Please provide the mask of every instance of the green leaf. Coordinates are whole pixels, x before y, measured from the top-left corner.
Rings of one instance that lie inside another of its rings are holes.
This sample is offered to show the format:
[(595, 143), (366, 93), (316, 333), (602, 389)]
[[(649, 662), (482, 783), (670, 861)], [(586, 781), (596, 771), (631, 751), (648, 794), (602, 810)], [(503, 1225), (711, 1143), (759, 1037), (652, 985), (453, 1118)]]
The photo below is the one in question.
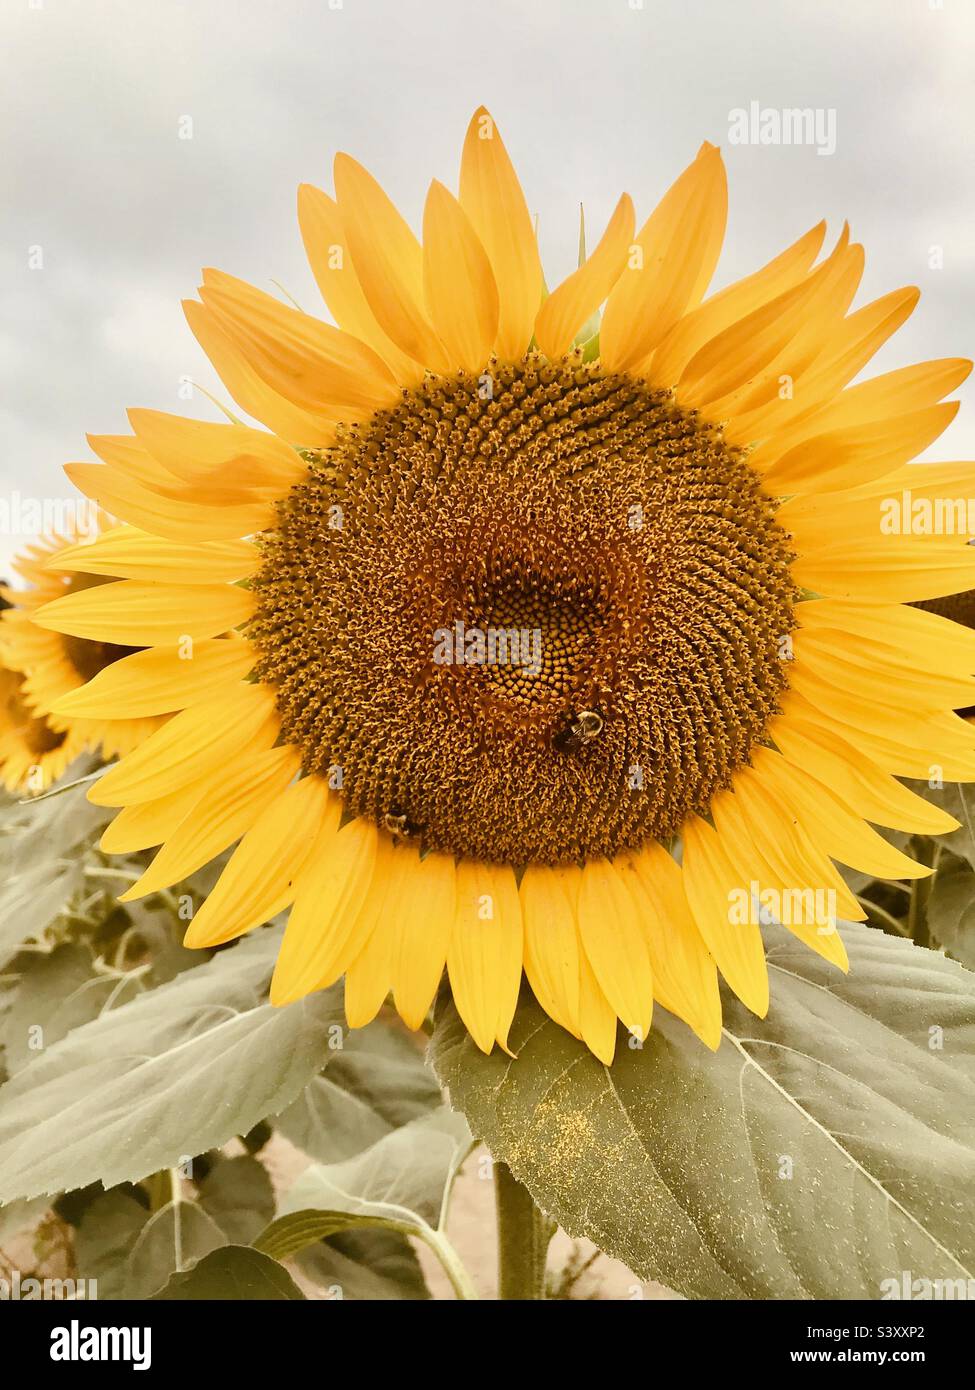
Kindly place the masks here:
[(249, 1244), (273, 1218), (275, 1205), (273, 1188), (267, 1171), (259, 1161), (249, 1155), (219, 1159), (199, 1186), (199, 1203), (232, 1244)]
[(286, 1108), (329, 1058), (328, 1042), (342, 1026), (341, 991), (336, 988), (281, 1009), (266, 1003), (266, 989), (280, 942), (280, 930), (261, 931), (201, 966), (80, 1028), (37, 1058), (23, 1074), (0, 1088), (0, 1201), (64, 1191), (100, 1179), (107, 1187), (167, 1168), (249, 1131), (262, 1118)]
[(968, 861), (946, 853), (941, 859), (927, 902), (927, 921), (932, 937), (954, 957), (970, 969), (975, 969), (975, 873)]
[(172, 1275), (163, 1291), (154, 1295), (153, 1301), (192, 1300), (216, 1301), (289, 1300), (303, 1300), (304, 1296), (291, 1277), (276, 1261), (248, 1247), (230, 1245), (207, 1255), (190, 1271)]
[(360, 1225), (376, 1224), (419, 1234), (443, 1229), (452, 1184), (473, 1143), (464, 1116), (442, 1108), (389, 1133), (356, 1157), (338, 1164), (317, 1164), (306, 1169), (282, 1200), (280, 1216), (261, 1234), (256, 1246), (280, 1259), (336, 1231)]
[[(132, 958), (138, 948), (147, 956), (150, 967), (149, 980), (153, 986), (166, 983), (185, 970), (193, 969), (207, 962), (206, 951), (188, 949), (181, 944), (188, 922), (178, 920), (169, 904), (161, 904), (159, 898), (151, 898), (124, 905), (130, 924), (127, 937), (129, 944), (128, 958)], [(185, 885), (177, 885), (172, 891), (179, 894)]]
[(417, 1301), (431, 1298), (419, 1261), (408, 1239), (401, 1233), (379, 1229), (355, 1229), (342, 1232), (299, 1253), (295, 1259), (303, 1274), (335, 1299), (369, 1301)]
[(27, 802), (10, 802), (0, 810), (0, 965), (6, 962), (24, 941), (39, 938), (84, 886), (83, 852), (91, 848), (97, 835), (114, 812), (93, 806), (86, 800), (87, 782), (60, 795)]
[(202, 1207), (188, 1200), (170, 1201), (153, 1213), (129, 1192), (117, 1188), (98, 1197), (86, 1210), (75, 1235), (75, 1255), (78, 1274), (87, 1280), (96, 1279), (99, 1299), (144, 1299), (161, 1289), (178, 1269), (187, 1269), (210, 1252), (228, 1245), (227, 1236)]
[(115, 1189), (96, 1198), (84, 1212), (74, 1237), (75, 1261), (78, 1275), (86, 1280), (96, 1280), (100, 1299), (119, 1299), (128, 1296), (126, 1263), (136, 1242), (151, 1216), (147, 1206), (122, 1189)]
[(437, 1230), (443, 1226), (450, 1190), (459, 1168), (473, 1145), (464, 1116), (442, 1108), (395, 1130), (352, 1159), (331, 1165), (318, 1164), (307, 1168), (281, 1202), (283, 1215), (308, 1209), (329, 1210), (359, 1216), (377, 1216)]
[(356, 1157), (341, 1163), (313, 1166), (304, 1172), (282, 1201), (282, 1213), (254, 1242), (261, 1251), (281, 1260), (336, 1233), (374, 1228), (395, 1234), (415, 1236), (425, 1241), (439, 1257), (457, 1289), (470, 1297), (467, 1278), (444, 1232), (453, 1182), (473, 1143), (464, 1117), (442, 1108), (389, 1133)]
[(394, 1026), (378, 1021), (341, 1039), (342, 1047), (331, 1057), (327, 1070), (312, 1080), (295, 1102), (276, 1119), (276, 1126), (290, 1141), (314, 1159), (326, 1163), (339, 1162), (364, 1150), (397, 1128), (441, 1106), (441, 1090), (413, 1038)]
[(228, 1245), (226, 1236), (200, 1205), (190, 1201), (169, 1202), (152, 1215), (142, 1229), (125, 1263), (123, 1276), (124, 1298), (145, 1299), (164, 1288), (173, 1274), (190, 1267), (210, 1253)]
[(255, 1248), (279, 1260), (287, 1259), (312, 1246), (338, 1233), (355, 1232), (375, 1229), (394, 1234), (425, 1234), (425, 1228), (411, 1216), (385, 1215), (373, 1211), (351, 1212), (327, 1207), (298, 1209), (278, 1218), (265, 1229), (254, 1243)]
[(909, 782), (910, 789), (942, 808), (960, 822), (958, 830), (937, 837), (937, 845), (964, 859), (975, 869), (975, 787), (965, 784), (947, 783), (939, 788), (932, 788), (925, 782)]
[(98, 1017), (103, 1010), (119, 1006), (139, 992), (137, 978), (95, 974), (90, 949), (76, 944), (64, 944), (49, 954), (24, 954), (17, 964), (22, 973), (16, 995), (4, 1021), (1, 1034), (8, 1072), (13, 1076), (74, 1029)]
[(518, 1060), (478, 1052), (449, 1001), (440, 1013), (431, 1046), (432, 1060), (452, 1099), (497, 1158), (507, 1163), (542, 1208), (575, 1237), (586, 1236), (637, 1271), (693, 1298), (879, 1298), (886, 1279), (899, 1279), (903, 1270), (933, 1278), (970, 1278), (975, 1267), (975, 977), (942, 956), (867, 927), (843, 927), (852, 967), (845, 978), (779, 928), (767, 931), (773, 1005), (763, 1022), (726, 995), (724, 1039), (717, 1055), (661, 1008), (643, 1049), (631, 1048), (621, 1033), (616, 1063), (608, 1070), (525, 995), (509, 1039)]

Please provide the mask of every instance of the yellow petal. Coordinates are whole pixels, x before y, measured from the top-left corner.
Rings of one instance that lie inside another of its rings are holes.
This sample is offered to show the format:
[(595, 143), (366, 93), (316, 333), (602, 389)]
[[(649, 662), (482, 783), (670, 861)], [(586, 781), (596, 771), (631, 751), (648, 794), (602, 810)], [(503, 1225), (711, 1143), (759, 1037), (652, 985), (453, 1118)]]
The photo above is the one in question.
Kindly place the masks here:
[(803, 603), (796, 614), (800, 625), (805, 632), (845, 637), (866, 652), (880, 654), (884, 660), (892, 660), (892, 653), (902, 654), (907, 661), (915, 661), (915, 651), (924, 651), (928, 668), (956, 676), (967, 676), (975, 671), (975, 632), (939, 615), (912, 606), (863, 603), (835, 600), (816, 600)]
[(844, 228), (836, 246), (828, 258), (805, 278), (718, 333), (694, 354), (678, 382), (677, 399), (688, 408), (700, 408), (725, 399), (754, 380), (770, 366), (809, 323), (821, 296), (827, 294), (844, 272), (849, 251), (848, 228)]
[(916, 711), (904, 711), (892, 705), (868, 707), (823, 680), (801, 680), (796, 672), (790, 689), (780, 702), (783, 714), (797, 712), (823, 728), (837, 730), (880, 767), (894, 775), (928, 780), (937, 777), (945, 780), (966, 781), (975, 780), (975, 745), (971, 726), (954, 716), (920, 717)]
[(355, 1028), (365, 1027), (378, 1013), (391, 989), (393, 977), (393, 950), (398, 941), (395, 914), (404, 881), (399, 864), (416, 853), (412, 848), (399, 846), (389, 835), (379, 835), (372, 884), (365, 894), (353, 931), (355, 940), (361, 942), (360, 949), (348, 966), (345, 984), (345, 1009), (349, 1026)]
[(370, 346), (387, 364), (396, 380), (404, 385), (415, 386), (422, 380), (423, 368), (398, 348), (380, 326), (367, 301), (356, 273), (337, 203), (322, 191), (308, 184), (299, 186), (298, 203), (299, 222), (306, 253), (320, 291), (338, 326)]
[(138, 651), (110, 664), (85, 685), (69, 692), (52, 705), (52, 712), (79, 718), (130, 719), (170, 713), (212, 698), (225, 688), (232, 688), (252, 671), (255, 658), (251, 644), (245, 639), (226, 640), (221, 638)]
[(292, 785), (262, 813), (241, 841), (186, 933), (184, 945), (197, 948), (222, 944), (272, 919), (294, 899), (297, 877), (319, 835), (330, 826), (337, 828), (341, 812), (341, 800), (330, 793), (325, 778), (311, 775)]
[(231, 582), (252, 576), (260, 566), (261, 558), (255, 547), (245, 540), (182, 543), (157, 537), (130, 526), (121, 526), (105, 532), (96, 539), (60, 550), (48, 567), (56, 570), (177, 584)]
[(813, 629), (801, 629), (792, 635), (793, 659), (790, 671), (803, 671), (826, 680), (868, 704), (876, 702), (883, 706), (896, 688), (898, 702), (906, 709), (931, 712), (968, 707), (975, 702), (975, 681), (969, 676), (962, 677), (935, 669), (928, 671), (918, 667), (915, 653), (882, 647), (878, 644), (858, 646), (856, 638)]
[(901, 852), (884, 840), (828, 788), (804, 771), (790, 764), (775, 750), (759, 747), (753, 750), (753, 765), (757, 774), (777, 789), (785, 805), (795, 807), (808, 834), (834, 859), (879, 878), (919, 878), (928, 876), (932, 870)]
[(378, 832), (375, 824), (358, 817), (335, 831), (330, 827), (321, 835), (298, 875), (295, 898), (272, 981), (270, 996), (272, 1004), (284, 1005), (335, 982), (361, 945), (354, 932), (364, 896), (368, 893), (376, 863)]
[(665, 1008), (685, 1021), (713, 1051), (720, 1045), (722, 1014), (716, 966), (693, 920), (684, 890), (680, 868), (668, 852), (651, 841), (631, 862), (649, 906), (644, 918), (652, 969), (655, 999)]
[(403, 353), (430, 370), (441, 373), (450, 371), (450, 361), (424, 310), (422, 250), (415, 236), (375, 179), (359, 163), (346, 154), (338, 154), (333, 165), (337, 201), (357, 277), (370, 308), (381, 328)]
[(580, 957), (576, 912), (580, 872), (575, 866), (556, 868), (529, 864), (523, 875), (520, 888), (524, 934), (524, 969), (530, 985), (542, 1007), (559, 1024), (579, 1038)]
[(497, 334), (499, 309), (497, 288), (486, 253), (461, 206), (441, 183), (435, 180), (431, 184), (425, 208), (423, 230), (423, 268), (425, 300), (431, 321), (448, 355), (457, 366), (472, 374), (479, 374), (486, 365)]
[(113, 469), (146, 487), (162, 484), (160, 495), (166, 496), (166, 486), (177, 487), (180, 481), (151, 455), (134, 435), (101, 435), (88, 432), (86, 439), (96, 456)]
[(399, 389), (381, 358), (364, 343), (335, 327), (284, 304), (238, 279), (208, 268), (199, 294), (262, 380), (305, 411), (335, 419), (357, 419), (398, 400)]
[(715, 831), (698, 817), (692, 816), (684, 825), (683, 883), (694, 920), (720, 971), (734, 992), (753, 1013), (763, 1018), (768, 1010), (768, 977), (761, 934), (758, 926), (750, 920), (739, 921), (734, 911), (742, 893), (747, 894), (751, 885), (732, 866)]
[(944, 810), (912, 792), (873, 764), (837, 733), (831, 734), (811, 723), (781, 716), (772, 721), (769, 732), (788, 763), (805, 770), (820, 782), (830, 787), (848, 804), (855, 805), (864, 817), (877, 824), (926, 835), (944, 834), (958, 828), (958, 822)]
[(168, 499), (110, 467), (87, 463), (73, 463), (65, 466), (64, 472), (84, 495), (94, 500), (108, 512), (150, 533), (170, 538), (181, 543), (194, 539), (204, 541), (246, 536), (272, 526), (276, 519), (273, 501), (263, 500), (234, 507), (220, 507), (195, 504), (189, 501)]
[(793, 287), (803, 279), (821, 249), (826, 227), (825, 221), (821, 221), (790, 247), (758, 271), (712, 296), (677, 322), (656, 349), (645, 374), (652, 383), (667, 388), (676, 385), (690, 360), (706, 343), (732, 325)]
[(945, 596), (975, 587), (975, 549), (958, 539), (903, 535), (871, 535), (867, 533), (799, 555), (792, 565), (792, 575), (796, 583), (824, 597), (870, 599), (883, 603), (917, 601)]
[(447, 954), (447, 966), (454, 1002), (470, 1034), (483, 1052), (489, 1053), (497, 1039), (504, 1047), (517, 1002), (523, 962), (523, 933), (521, 908), (514, 874), (511, 867), (463, 861), (456, 868), (456, 913)]
[(271, 387), (255, 370), (216, 316), (202, 304), (193, 300), (183, 300), (182, 306), (191, 330), (235, 402), (245, 411), (284, 439), (306, 447), (326, 447), (334, 441), (334, 423), (322, 415), (303, 410)]
[(279, 726), (273, 690), (264, 686), (241, 683), (215, 698), (199, 703), (174, 716), (95, 783), (87, 796), (96, 805), (120, 805), (155, 800), (203, 776), (207, 770), (221, 766), (241, 747), (262, 739), (264, 747), (273, 742)]
[(813, 436), (780, 456), (764, 474), (763, 485), (769, 493), (780, 496), (824, 492), (871, 482), (900, 467), (929, 446), (950, 424), (958, 410), (959, 402), (946, 402), (902, 415), (893, 415)]
[[(746, 767), (736, 773), (733, 796), (721, 799), (719, 810), (722, 832), (731, 831), (725, 802), (737, 808), (741, 827), (753, 849), (758, 867), (766, 871), (770, 882), (790, 889), (804, 884), (827, 889), (835, 894), (837, 915), (845, 921), (861, 921), (866, 919), (865, 912), (830, 858), (812, 842), (800, 823), (798, 815), (789, 809), (784, 815), (780, 800), (752, 770)], [(812, 942), (817, 951), (841, 964), (838, 951), (834, 951), (828, 942)]]
[(482, 105), (473, 115), (464, 140), (460, 177), (460, 202), (487, 254), (499, 295), (499, 323), (495, 349), (501, 361), (518, 359), (527, 351), (543, 290), (543, 275), (532, 221), (516, 173), (492, 117)]
[(404, 887), (401, 900), (395, 907), (397, 941), (394, 946), (394, 971), (393, 988), (395, 1005), (407, 1026), (416, 1030), (421, 1026), (430, 1008), (443, 972), (455, 915), (456, 899), (455, 869), (453, 856), (432, 852), (422, 860), (403, 857)]
[(607, 861), (595, 860), (587, 862), (581, 873), (578, 904), (580, 937), (597, 981), (608, 1002), (633, 1037), (644, 1041), (648, 1035), (652, 1016), (653, 996), (653, 979), (647, 942), (638, 907), (616, 868)]
[(204, 795), (208, 784), (195, 782), (189, 786), (160, 799), (126, 807), (117, 814), (104, 832), (99, 843), (100, 850), (108, 854), (125, 854), (160, 845), (178, 828), (188, 812)]
[(760, 370), (722, 397), (711, 396), (707, 403), (707, 414), (713, 419), (752, 418), (757, 410), (777, 405), (781, 401), (783, 381), (800, 383), (831, 344), (862, 278), (865, 260), (862, 244), (841, 245), (839, 251), (825, 263), (822, 277), (788, 340)]
[(961, 522), (955, 526), (955, 534), (972, 535), (967, 523), (970, 502), (975, 501), (972, 494), (975, 483), (975, 462), (967, 461), (920, 462), (897, 468), (882, 479), (866, 482), (856, 488), (852, 499), (861, 507), (904, 489), (909, 490), (913, 498), (924, 498), (931, 501), (944, 499), (955, 500), (960, 498), (965, 503)]
[(848, 964), (845, 948), (837, 929), (841, 907), (834, 885), (835, 872), (825, 859), (811, 859), (802, 853), (784, 825), (771, 839), (755, 835), (755, 819), (749, 820), (745, 801), (728, 790), (713, 798), (710, 810), (723, 849), (740, 884), (747, 885), (742, 896), (756, 915), (761, 908), (824, 958), (846, 971)]
[(724, 432), (727, 442), (740, 446), (769, 439), (777, 430), (788, 427), (807, 412), (834, 398), (839, 391), (850, 382), (886, 341), (909, 317), (919, 298), (917, 287), (907, 287), (893, 292), (847, 316), (833, 332), (820, 355), (794, 384), (791, 397), (774, 399), (752, 411), (741, 414), (727, 424)]
[(607, 1000), (597, 981), (592, 967), (584, 951), (580, 954), (580, 978), (579, 1029), (587, 1046), (601, 1062), (607, 1066), (611, 1065), (615, 1054), (617, 1031), (617, 1014)]
[(590, 257), (548, 296), (538, 313), (535, 325), (535, 337), (540, 350), (553, 360), (570, 350), (576, 333), (594, 312), (603, 304), (625, 267), (635, 229), (635, 216), (632, 201), (628, 194), (623, 194), (600, 241)]
[(842, 391), (824, 403), (802, 408), (791, 424), (779, 428), (773, 437), (752, 452), (748, 461), (762, 472), (786, 451), (811, 438), (926, 408), (938, 402), (969, 375), (972, 365), (968, 359), (950, 358), (920, 363), (881, 375)]
[(33, 617), (38, 626), (81, 638), (127, 646), (146, 647), (214, 637), (243, 623), (254, 613), (255, 599), (253, 592), (230, 585), (182, 585), (178, 587), (130, 580), (124, 580), (70, 593), (42, 606)]
[(191, 484), (217, 481), (222, 484), (282, 496), (294, 485), (307, 477), (308, 466), (295, 450), (276, 435), (240, 424), (205, 422), (153, 410), (129, 409), (127, 415), (134, 433), (147, 452), (160, 462), (167, 471)]
[(705, 141), (694, 162), (676, 180), (639, 233), (628, 264), (608, 297), (600, 332), (600, 358), (607, 371), (616, 372), (640, 366), (682, 315), (697, 307), (714, 272), (721, 249), (727, 213), (727, 181), (719, 149)]
[(241, 837), (251, 826), (269, 803), (277, 800), (299, 771), (300, 757), (295, 749), (286, 746), (272, 748), (253, 754), (239, 755), (225, 772), (219, 784), (201, 795), (199, 806), (186, 815), (180, 825), (170, 836), (139, 880), (120, 897), (121, 902), (133, 901), (185, 879)]

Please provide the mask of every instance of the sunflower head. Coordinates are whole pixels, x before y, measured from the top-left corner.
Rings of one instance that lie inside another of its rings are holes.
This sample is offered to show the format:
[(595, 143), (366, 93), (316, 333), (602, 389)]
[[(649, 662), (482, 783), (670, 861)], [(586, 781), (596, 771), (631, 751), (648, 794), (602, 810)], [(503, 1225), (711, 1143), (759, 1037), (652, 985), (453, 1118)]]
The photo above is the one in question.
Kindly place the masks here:
[[(22, 582), (21, 586), (0, 585), (3, 609), (0, 613), (0, 655), (9, 673), (16, 673), (16, 699), (31, 716), (38, 727), (33, 738), (57, 738), (57, 749), (68, 748), (72, 757), (85, 750), (101, 750), (105, 758), (127, 753), (158, 726), (158, 720), (94, 720), (78, 718), (71, 711), (52, 713), (55, 704), (134, 649), (101, 639), (56, 632), (35, 624), (34, 617), (40, 607), (61, 597), (84, 592), (112, 582), (112, 574), (86, 572), (74, 563), (92, 539), (77, 525), (69, 535), (51, 535), (31, 546), (12, 563)], [(105, 534), (110, 542), (109, 519), (103, 514), (97, 518), (94, 535)], [(50, 760), (60, 775), (67, 763)], [(48, 772), (43, 773), (45, 785), (52, 779)]]
[[(957, 405), (943, 402), (971, 364), (945, 358), (849, 385), (916, 304), (912, 287), (852, 310), (864, 259), (846, 228), (824, 256), (822, 223), (745, 279), (707, 296), (724, 235), (728, 196), (721, 154), (707, 142), (641, 227), (625, 194), (594, 250), (548, 295), (528, 206), (494, 122), (482, 108), (466, 133), (457, 196), (433, 182), (418, 239), (371, 176), (347, 155), (336, 158), (334, 195), (303, 186), (298, 217), (331, 324), (212, 270), (186, 316), (237, 403), (266, 429), (131, 411), (132, 435), (91, 440), (101, 462), (68, 469), (80, 488), (130, 524), (74, 558), (77, 570), (122, 575), (121, 583), (68, 593), (35, 616), (45, 629), (143, 650), (109, 666), (68, 701), (97, 716), (174, 715), (98, 783), (91, 798), (123, 809), (107, 836), (110, 848), (163, 847), (130, 897), (165, 886), (240, 841), (186, 939), (197, 946), (225, 941), (291, 907), (271, 997), (282, 1004), (345, 976), (349, 1022), (368, 1022), (390, 991), (404, 1019), (420, 1024), (446, 965), (457, 1006), (479, 1046), (505, 1045), (523, 971), (550, 1017), (611, 1060), (618, 1024), (644, 1037), (655, 1001), (683, 1018), (710, 1047), (720, 1040), (718, 973), (757, 1014), (769, 1007), (759, 911), (770, 912), (834, 965), (847, 965), (835, 917), (863, 917), (834, 860), (883, 878), (925, 874), (867, 823), (932, 834), (955, 823), (895, 779), (923, 775), (935, 759), (946, 777), (975, 779), (975, 735), (951, 711), (972, 701), (975, 637), (912, 604), (972, 587), (975, 565), (965, 535), (921, 543), (878, 526), (881, 499), (908, 481), (921, 492), (968, 485), (968, 465), (905, 467), (951, 420)], [(916, 645), (926, 645), (938, 675), (917, 672)]]
[(84, 741), (71, 731), (56, 728), (45, 718), (32, 710), (25, 697), (23, 674), (0, 663), (0, 780), (7, 792), (36, 794), (44, 791), (63, 774), (66, 769), (85, 748)]

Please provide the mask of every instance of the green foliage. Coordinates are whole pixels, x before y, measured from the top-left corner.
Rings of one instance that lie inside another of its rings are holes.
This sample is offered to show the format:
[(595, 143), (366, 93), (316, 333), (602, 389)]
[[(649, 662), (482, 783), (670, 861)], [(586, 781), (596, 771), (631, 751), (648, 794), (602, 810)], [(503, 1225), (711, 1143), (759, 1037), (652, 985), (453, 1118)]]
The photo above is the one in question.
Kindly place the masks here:
[(328, 1067), (309, 1083), (291, 1106), (276, 1117), (276, 1127), (296, 1146), (321, 1163), (335, 1163), (359, 1153), (399, 1127), (430, 1112), (442, 1103), (440, 1090), (430, 1070), (420, 1062), (415, 1041), (397, 1029), (369, 1028), (350, 1032), (341, 1051), (331, 1057)]
[(959, 828), (947, 835), (938, 837), (938, 844), (940, 848), (964, 859), (975, 869), (975, 787), (966, 784), (948, 783), (941, 787), (933, 789), (922, 783), (913, 783), (911, 788), (945, 810), (959, 822)]
[(327, 1296), (344, 1300), (393, 1301), (419, 1301), (431, 1298), (418, 1258), (408, 1239), (402, 1233), (375, 1228), (345, 1229), (297, 1253), (294, 1261), (303, 1274), (327, 1292)]
[[(412, 1122), (439, 1113), (449, 1130), (464, 1129), (457, 1116), (443, 1118), (439, 1088), (411, 1035), (380, 1023), (351, 1035), (344, 1024), (340, 988), (282, 1010), (270, 1007), (266, 993), (280, 943), (280, 929), (268, 928), (213, 956), (181, 947), (185, 904), (198, 901), (209, 884), (197, 880), (123, 909), (115, 894), (142, 872), (145, 856), (107, 863), (93, 844), (104, 815), (92, 818), (90, 833), (68, 848), (85, 807), (83, 785), (28, 805), (5, 805), (0, 823), (0, 850), (8, 856), (8, 894), (59, 887), (13, 937), (0, 990), (0, 1040), (8, 1080), (0, 1093), (0, 1231), (5, 1238), (37, 1223), (51, 1200), (72, 1250), (74, 1275), (97, 1281), (100, 1298), (302, 1297), (288, 1274), (250, 1246), (275, 1220), (277, 1201), (269, 1167), (281, 1142), (298, 1144), (314, 1159), (339, 1163), (367, 1153), (373, 1174), (381, 1163), (382, 1142)], [(348, 1230), (351, 1217), (344, 1212), (332, 1240), (317, 1237), (300, 1251), (304, 1279), (330, 1296), (422, 1299), (428, 1295), (416, 1254), (402, 1231)], [(444, 1138), (435, 1124), (430, 1138), (440, 1160)], [(33, 857), (28, 874), (13, 868), (26, 854)]]
[(449, 1199), (456, 1176), (473, 1143), (464, 1117), (440, 1107), (388, 1133), (357, 1155), (341, 1163), (311, 1166), (297, 1181), (283, 1200), (280, 1215), (256, 1241), (257, 1248), (280, 1259), (293, 1255), (315, 1243), (344, 1232), (380, 1231), (388, 1235), (415, 1236), (432, 1248), (460, 1294), (467, 1296), (466, 1279), (445, 1230)]
[(442, 1007), (432, 1045), (434, 1067), (476, 1132), (528, 1188), (537, 1203), (572, 1235), (586, 1236), (638, 1272), (697, 1298), (879, 1298), (883, 1280), (909, 1268), (935, 1278), (966, 1278), (975, 1257), (975, 977), (939, 955), (862, 926), (843, 929), (851, 959), (850, 975), (840, 976), (781, 929), (768, 932), (772, 1004), (767, 1020), (758, 1020), (726, 994), (724, 1040), (716, 1056), (662, 1009), (643, 1048), (631, 1048), (622, 1036), (616, 1062), (608, 1070), (524, 996), (510, 1040), (518, 1061), (477, 1051), (448, 1001)]
[[(779, 929), (768, 931), (773, 1007), (758, 1021), (726, 995), (724, 1041), (715, 1056), (661, 1008), (641, 1049), (623, 1035), (611, 1070), (546, 1018), (526, 991), (510, 1039), (518, 1060), (476, 1050), (446, 997), (439, 1008), (427, 1065), (416, 1037), (385, 1015), (362, 1031), (346, 1029), (339, 986), (281, 1010), (266, 995), (282, 932), (273, 925), (215, 953), (187, 951), (180, 943), (187, 919), (214, 879), (213, 866), (186, 884), (124, 908), (116, 894), (143, 871), (147, 855), (107, 860), (96, 847), (106, 814), (84, 801), (85, 783), (33, 802), (0, 804), (0, 1079), (0, 1255), (34, 1228), (33, 1260), (66, 1259), (74, 1276), (97, 1280), (99, 1298), (424, 1300), (430, 1296), (417, 1250), (432, 1250), (459, 1298), (479, 1296), (447, 1231), (451, 1196), (476, 1133), (562, 1227), (692, 1298), (873, 1298), (905, 1268), (933, 1279), (970, 1277), (975, 1225), (975, 978), (962, 967), (975, 965), (975, 803), (967, 788), (919, 789), (951, 810), (962, 828), (939, 841), (883, 832), (934, 869), (930, 879), (892, 885), (849, 874), (872, 925), (844, 928), (852, 969), (845, 979)], [(551, 1277), (548, 1286), (572, 1296), (573, 1279)]]
[(958, 829), (935, 839), (888, 830), (881, 831), (885, 838), (932, 869), (930, 877), (901, 884), (871, 880), (867, 875), (848, 872), (845, 877), (861, 901), (871, 924), (892, 934), (910, 938), (918, 944), (942, 950), (971, 969), (975, 966), (975, 790), (963, 784), (948, 784), (934, 790), (925, 783), (910, 783), (913, 790), (951, 814), (959, 823)]
[(34, 940), (63, 924), (73, 910), (82, 912), (87, 893), (86, 871), (96, 860), (95, 842), (112, 812), (92, 806), (84, 797), (90, 783), (86, 783), (27, 802), (7, 799), (0, 808), (0, 966), (4, 965), (25, 941)]
[(64, 942), (49, 954), (25, 953), (15, 963), (20, 969), (19, 985), (0, 1030), (7, 1072), (12, 1076), (16, 1074), (74, 1029), (99, 1017), (102, 1011), (118, 1005), (135, 995), (139, 987), (137, 975), (118, 972), (97, 972), (95, 961), (87, 945)]
[(30, 1064), (29, 1073), (7, 1082), (0, 1125), (0, 1201), (55, 1192), (99, 1178), (107, 1184), (140, 1178), (249, 1131), (259, 1120), (288, 1106), (316, 1073), (328, 1052), (329, 1039), (342, 1034), (341, 990), (334, 990), (281, 1010), (266, 1003), (266, 991), (281, 936), (272, 929), (219, 953), (212, 961), (79, 1028)]
[(191, 1270), (173, 1275), (164, 1289), (154, 1296), (159, 1300), (247, 1300), (302, 1300), (304, 1296), (288, 1273), (273, 1260), (248, 1247), (228, 1246), (207, 1255)]
[(233, 1244), (249, 1244), (274, 1217), (275, 1199), (271, 1181), (264, 1166), (250, 1155), (226, 1158), (221, 1156), (199, 1185), (201, 1206)]
[(938, 868), (927, 902), (927, 922), (931, 938), (942, 945), (947, 952), (970, 969), (975, 970), (975, 874), (970, 861), (945, 853), (940, 857)]

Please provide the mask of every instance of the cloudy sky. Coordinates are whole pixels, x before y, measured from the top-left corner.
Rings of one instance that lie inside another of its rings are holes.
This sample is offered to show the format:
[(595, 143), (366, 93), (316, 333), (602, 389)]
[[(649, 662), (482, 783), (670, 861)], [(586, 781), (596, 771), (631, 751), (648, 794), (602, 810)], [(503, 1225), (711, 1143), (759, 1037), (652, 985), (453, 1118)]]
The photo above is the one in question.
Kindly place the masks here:
[[(202, 392), (186, 401), (185, 378), (226, 398), (185, 324), (179, 302), (194, 292), (202, 265), (216, 265), (272, 291), (274, 280), (310, 312), (321, 308), (298, 238), (294, 195), (302, 180), (329, 187), (333, 152), (352, 152), (380, 179), (416, 228), (431, 177), (455, 187), (464, 126), (481, 101), (491, 107), (536, 212), (550, 284), (574, 266), (579, 201), (597, 235), (623, 188), (644, 216), (706, 137), (724, 148), (731, 201), (727, 244), (716, 285), (754, 268), (825, 214), (836, 233), (847, 216), (868, 254), (860, 302), (908, 282), (922, 287), (922, 305), (876, 362), (882, 370), (929, 356), (971, 355), (975, 344), (975, 244), (972, 239), (975, 5), (966, 0), (572, 0), (0, 0), (0, 42), (6, 58), (0, 109), (3, 149), (0, 350), (0, 498), (66, 496), (61, 463), (88, 456), (84, 432), (122, 432), (128, 405), (219, 417)], [(731, 113), (755, 102), (762, 108), (806, 107), (835, 113), (835, 148), (729, 143)], [(963, 413), (930, 454), (944, 459), (975, 456), (975, 391), (966, 385)], [(26, 540), (10, 524), (0, 540), (0, 564)]]

